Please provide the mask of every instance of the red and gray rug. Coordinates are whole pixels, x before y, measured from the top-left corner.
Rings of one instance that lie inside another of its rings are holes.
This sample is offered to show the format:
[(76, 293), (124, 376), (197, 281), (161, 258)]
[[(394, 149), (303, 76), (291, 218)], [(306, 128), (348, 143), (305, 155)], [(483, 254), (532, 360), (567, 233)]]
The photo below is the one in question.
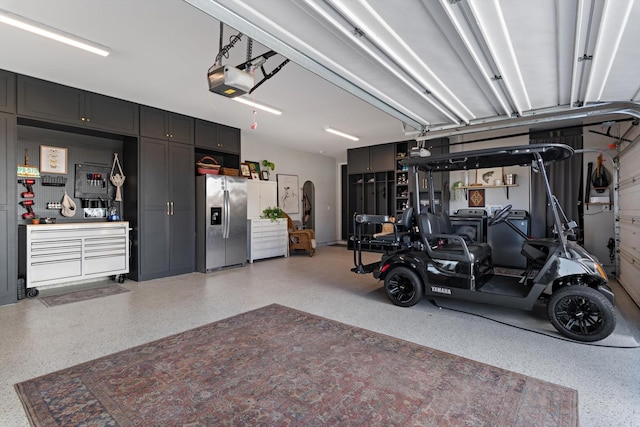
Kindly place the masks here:
[(278, 305), (271, 305), (15, 385), (33, 426), (101, 425), (108, 426), (244, 426), (325, 426), (330, 425), (395, 426), (499, 426), (574, 426), (578, 424), (577, 391), (495, 367)]

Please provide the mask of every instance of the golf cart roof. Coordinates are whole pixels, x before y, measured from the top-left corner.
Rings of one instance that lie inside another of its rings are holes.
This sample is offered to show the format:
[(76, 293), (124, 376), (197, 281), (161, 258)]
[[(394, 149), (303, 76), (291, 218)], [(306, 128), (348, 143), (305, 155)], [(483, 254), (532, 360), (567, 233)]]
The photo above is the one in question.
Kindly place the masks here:
[(529, 166), (535, 159), (534, 153), (539, 153), (545, 163), (568, 159), (574, 154), (574, 150), (569, 146), (562, 144), (532, 144), (484, 149), (434, 155), (426, 157), (410, 157), (400, 161), (401, 165), (416, 166), (421, 170), (442, 171), (450, 171), (520, 165)]

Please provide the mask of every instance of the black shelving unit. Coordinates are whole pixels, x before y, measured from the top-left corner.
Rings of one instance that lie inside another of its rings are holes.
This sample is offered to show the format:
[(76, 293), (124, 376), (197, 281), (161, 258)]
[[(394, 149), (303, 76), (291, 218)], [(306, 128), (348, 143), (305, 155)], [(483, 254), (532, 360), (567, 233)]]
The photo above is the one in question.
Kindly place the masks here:
[(409, 155), (410, 145), (409, 140), (404, 142), (398, 142), (396, 145), (396, 150), (395, 154), (396, 158), (395, 181), (395, 204), (394, 213), (396, 218), (400, 217), (405, 209), (410, 206), (411, 202), (410, 197), (410, 172), (407, 166), (402, 166), (399, 162)]
[[(394, 171), (381, 171), (377, 172), (363, 173), (349, 175), (349, 212), (350, 216), (349, 225), (349, 236), (354, 236), (354, 228), (352, 218), (354, 214), (385, 215), (394, 215), (395, 191), (395, 175)], [(371, 237), (374, 233), (379, 232), (376, 225), (370, 224), (363, 230), (363, 235), (367, 238)], [(381, 250), (375, 245), (367, 243), (362, 245), (365, 250)], [(352, 247), (352, 242), (349, 238), (349, 247)]]

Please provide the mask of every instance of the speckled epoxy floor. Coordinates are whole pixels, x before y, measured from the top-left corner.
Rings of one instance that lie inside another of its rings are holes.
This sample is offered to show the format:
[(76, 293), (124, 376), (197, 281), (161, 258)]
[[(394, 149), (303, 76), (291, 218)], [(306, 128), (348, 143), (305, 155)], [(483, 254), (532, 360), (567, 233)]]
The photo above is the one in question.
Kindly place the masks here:
[[(206, 274), (196, 273), (144, 282), (127, 281), (122, 285), (132, 292), (49, 308), (36, 299), (23, 300), (14, 305), (0, 306), (0, 426), (29, 426), (14, 387), (15, 383), (272, 303), (277, 303), (428, 346), (479, 361), (577, 389), (579, 393), (579, 418), (582, 426), (640, 426), (640, 349), (615, 349), (576, 344), (525, 331), (473, 316), (437, 309), (426, 300), (411, 308), (403, 309), (389, 303), (378, 282), (370, 275), (357, 275), (350, 272), (352, 256), (345, 247), (319, 247), (314, 257), (300, 255), (256, 262), (248, 266)], [(614, 283), (619, 307), (637, 321), (639, 310)], [(365, 254), (372, 261), (380, 258), (376, 254)]]

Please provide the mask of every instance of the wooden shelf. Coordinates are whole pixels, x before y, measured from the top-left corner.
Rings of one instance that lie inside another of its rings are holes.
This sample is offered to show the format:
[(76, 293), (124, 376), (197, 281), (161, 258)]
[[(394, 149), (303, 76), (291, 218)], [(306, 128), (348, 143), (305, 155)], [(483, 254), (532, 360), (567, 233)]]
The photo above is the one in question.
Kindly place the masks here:
[(458, 187), (463, 189), (465, 194), (465, 201), (468, 197), (468, 190), (471, 189), (485, 189), (500, 188), (504, 188), (506, 193), (507, 201), (509, 198), (509, 188), (512, 187), (516, 187), (519, 185), (517, 184), (503, 184), (499, 185), (484, 185), (470, 186), (466, 186)]
[(515, 187), (519, 185), (517, 184), (503, 184), (501, 185), (490, 185), (492, 186), (486, 185), (482, 185), (472, 186), (474, 185), (464, 186), (463, 186), (459, 188), (468, 189), (473, 189), (492, 188)]

